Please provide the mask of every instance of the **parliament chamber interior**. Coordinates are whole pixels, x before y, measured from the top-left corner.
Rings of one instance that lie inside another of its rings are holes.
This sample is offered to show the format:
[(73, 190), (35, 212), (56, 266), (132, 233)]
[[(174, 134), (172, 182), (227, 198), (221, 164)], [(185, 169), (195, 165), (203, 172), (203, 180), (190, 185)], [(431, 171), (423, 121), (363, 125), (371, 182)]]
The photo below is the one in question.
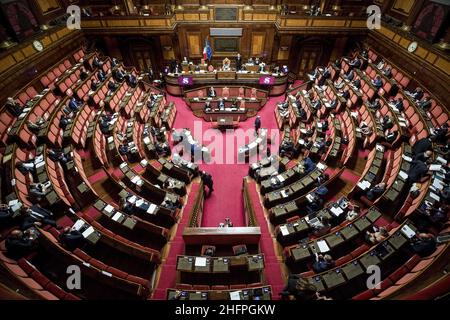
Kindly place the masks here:
[(0, 200), (0, 298), (4, 300), (94, 300), (98, 299), (169, 300), (446, 300), (450, 297), (449, 132), (450, 37), (449, 2), (442, 0), (105, 0), (13, 0), (0, 2), (0, 166), (2, 170)]

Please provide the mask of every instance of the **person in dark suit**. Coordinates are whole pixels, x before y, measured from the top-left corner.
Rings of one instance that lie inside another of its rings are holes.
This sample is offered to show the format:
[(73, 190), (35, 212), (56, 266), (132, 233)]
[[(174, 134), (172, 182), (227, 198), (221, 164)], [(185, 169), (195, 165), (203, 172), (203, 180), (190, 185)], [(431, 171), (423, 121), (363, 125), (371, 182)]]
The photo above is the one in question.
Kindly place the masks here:
[(434, 128), (433, 133), (431, 136), (431, 140), (438, 143), (446, 143), (447, 141), (447, 136), (449, 127), (448, 123), (444, 123), (441, 127)]
[(320, 110), (320, 109), (322, 105), (322, 104), (320, 99), (316, 99), (318, 100), (312, 102), (312, 108), (316, 110)]
[[(206, 172), (204, 171), (203, 170), (200, 174), (204, 186), (208, 187), (208, 192), (206, 196), (207, 197), (209, 197), (214, 190), (212, 176)], [(205, 193), (206, 195), (206, 190)]]
[(356, 80), (352, 82), (353, 87), (359, 90), (361, 87), (361, 83), (360, 79), (356, 79)]
[(254, 125), (255, 133), (258, 134), (259, 134), (259, 130), (261, 127), (261, 121), (260, 116), (257, 116), (255, 120)]
[(373, 103), (370, 103), (368, 104), (369, 108), (374, 109), (372, 110), (377, 110), (381, 108), (380, 98), (376, 98)]
[(431, 255), (436, 249), (436, 240), (434, 236), (432, 234), (428, 233), (420, 233), (411, 239), (411, 247), (413, 251), (417, 254), (422, 257), (425, 257)]
[(211, 86), (208, 90), (208, 96), (213, 98), (216, 97), (216, 92), (214, 88), (214, 87)]
[(412, 184), (413, 183), (420, 181), (421, 178), (429, 171), (429, 167), (428, 166), (425, 162), (418, 160), (412, 160), (411, 163), (410, 169), (408, 171), (408, 176), (407, 181)]
[(124, 143), (120, 145), (118, 149), (120, 155), (126, 155), (129, 151), (128, 145)]
[(383, 83), (380, 75), (376, 75), (375, 79), (374, 79), (371, 81), (375, 88), (379, 89), (383, 87)]
[(224, 110), (225, 108), (225, 104), (223, 100), (224, 99), (219, 99), (218, 104), (218, 105), (219, 110)]
[(386, 187), (386, 183), (382, 182), (381, 182), (368, 190), (366, 194), (367, 198), (371, 201), (373, 201), (379, 197), (385, 191)]
[(342, 94), (342, 98), (345, 98), (343, 99), (348, 100), (350, 98), (350, 94), (349, 90), (344, 90)]
[(73, 120), (69, 117), (63, 114), (60, 119), (59, 123), (59, 127), (64, 130), (72, 121)]
[(242, 59), (240, 54), (238, 53), (235, 60), (236, 65), (236, 69), (237, 71), (241, 70), (242, 66)]
[(112, 80), (111, 79), (108, 83), (108, 89), (112, 92), (116, 91), (118, 87), (118, 84), (117, 84)]
[(72, 251), (83, 246), (85, 239), (80, 231), (76, 230), (72, 230), (70, 227), (66, 227), (60, 235), (59, 238), (60, 241), (63, 245), (65, 247), (69, 250)]
[(400, 112), (402, 112), (404, 109), (403, 99), (400, 96), (398, 99), (391, 102), (391, 105)]
[(357, 58), (353, 59), (353, 60), (349, 62), (349, 66), (353, 68), (360, 68), (361, 66), (361, 61)]
[(77, 100), (75, 97), (72, 97), (70, 100), (68, 105), (71, 111), (76, 112), (78, 112), (82, 104), (82, 102)]
[(19, 230), (13, 230), (8, 236), (5, 241), (5, 245), (7, 250), (7, 255), (16, 260), (21, 258), (32, 252), (37, 246), (37, 242), (31, 231), (27, 230), (23, 232)]
[(8, 97), (5, 105), (7, 109), (13, 116), (17, 117), (22, 113), (23, 107), (16, 101), (11, 97)]
[(431, 150), (427, 150), (427, 151), (419, 153), (413, 156), (413, 160), (417, 160), (419, 161), (426, 162), (430, 160), (432, 155), (432, 151)]
[(296, 274), (290, 274), (286, 286), (280, 294), (284, 300), (298, 300), (302, 301), (317, 300), (317, 290), (315, 286), (311, 284), (308, 280)]
[(82, 81), (86, 80), (89, 76), (89, 74), (84, 67), (81, 67), (80, 72), (80, 80)]
[(392, 68), (389, 66), (387, 66), (383, 71), (382, 69), (382, 74), (388, 78), (391, 78), (392, 74)]
[(392, 128), (394, 124), (392, 119), (387, 114), (380, 119), (380, 121), (382, 128), (383, 131), (387, 130)]
[(410, 96), (413, 99), (417, 101), (419, 101), (423, 98), (424, 94), (422, 89), (419, 87), (417, 87), (414, 91), (410, 92), (406, 92), (406, 94)]
[(92, 65), (96, 68), (101, 68), (103, 66), (103, 62), (99, 60), (97, 56), (95, 56), (93, 60)]
[(326, 271), (334, 267), (335, 263), (331, 256), (327, 254), (325, 255), (318, 254), (316, 253), (314, 257), (314, 261), (312, 267), (314, 271), (314, 272), (319, 273)]
[(29, 208), (25, 209), (25, 213), (23, 221), (21, 227), (22, 230), (26, 230), (32, 227), (37, 226), (44, 227), (48, 225), (55, 227), (57, 227), (57, 224), (53, 216), (53, 213), (35, 204)]
[(344, 74), (344, 78), (349, 81), (353, 81), (354, 77), (354, 72), (355, 71), (351, 70), (345, 75)]
[(100, 82), (104, 82), (106, 80), (106, 76), (105, 72), (101, 69), (100, 69), (97, 74), (97, 77)]
[(432, 105), (431, 97), (427, 96), (417, 103), (417, 106), (421, 108), (421, 109), (426, 111), (430, 109)]
[(0, 204), (0, 225), (5, 221), (11, 220), (14, 213), (13, 212), (8, 205), (4, 204)]
[(419, 140), (412, 146), (412, 151), (413, 155), (418, 155), (416, 154), (422, 153), (428, 150), (432, 150), (432, 142), (430, 138), (426, 137)]

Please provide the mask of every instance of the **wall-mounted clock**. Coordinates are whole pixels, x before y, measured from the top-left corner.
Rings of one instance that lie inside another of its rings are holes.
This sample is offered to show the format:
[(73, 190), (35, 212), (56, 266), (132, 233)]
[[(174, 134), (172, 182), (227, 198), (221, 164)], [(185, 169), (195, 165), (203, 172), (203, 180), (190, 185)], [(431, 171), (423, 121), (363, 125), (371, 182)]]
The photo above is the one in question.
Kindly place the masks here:
[(34, 42), (33, 40), (33, 45), (34, 49), (38, 51), (39, 52), (43, 51), (44, 47), (44, 46), (41, 41), (37, 40), (35, 40)]
[(418, 43), (414, 41), (413, 43), (412, 41), (408, 47), (408, 51), (411, 53), (412, 53), (417, 50), (418, 44)]

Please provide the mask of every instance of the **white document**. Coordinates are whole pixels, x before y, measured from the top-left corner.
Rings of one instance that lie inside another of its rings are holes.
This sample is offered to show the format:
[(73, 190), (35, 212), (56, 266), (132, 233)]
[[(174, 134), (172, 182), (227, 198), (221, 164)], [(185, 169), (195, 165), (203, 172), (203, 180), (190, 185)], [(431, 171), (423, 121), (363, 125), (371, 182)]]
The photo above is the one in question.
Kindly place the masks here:
[(148, 207), (147, 213), (152, 214), (154, 214), (157, 207), (155, 204), (150, 204), (149, 209)]
[(133, 204), (137, 201), (137, 197), (135, 195), (131, 196), (129, 199), (128, 197), (128, 202), (132, 204)]
[(135, 205), (138, 207), (140, 207), (144, 202), (144, 200), (140, 198), (136, 201)]
[(114, 207), (108, 204), (104, 209), (106, 212), (111, 213), (113, 212), (114, 208)]
[(277, 178), (279, 182), (284, 182), (285, 180), (284, 176), (282, 175), (278, 175)]
[(282, 235), (285, 236), (289, 234), (289, 232), (287, 228), (287, 226), (283, 225), (284, 226), (280, 226), (280, 230)]
[(90, 236), (91, 234), (95, 232), (95, 229), (91, 226), (85, 230), (82, 234), (84, 238), (86, 238)]
[(234, 292), (230, 292), (230, 300), (241, 300), (240, 296), (240, 292), (242, 291), (232, 291)]
[(432, 192), (430, 192), (430, 197), (439, 202), (440, 201), (440, 197), (436, 194)]
[(195, 260), (195, 266), (198, 267), (205, 267), (207, 264), (207, 258), (203, 257), (196, 257)]
[(338, 217), (339, 216), (344, 212), (342, 209), (343, 208), (337, 207), (332, 206), (330, 209), (330, 210), (334, 215)]
[(78, 231), (84, 226), (85, 222), (83, 220), (79, 219), (79, 221), (78, 219), (72, 227), (72, 230), (76, 230)]
[(409, 238), (411, 238), (415, 236), (416, 234), (408, 225), (404, 225), (401, 229), (402, 233)]
[(430, 169), (428, 170), (433, 171), (440, 171), (442, 169), (442, 165), (438, 164), (431, 164), (430, 167)]
[(436, 158), (436, 160), (444, 165), (448, 164), (447, 163), (447, 161), (443, 158), (439, 156)]
[(132, 183), (137, 184), (139, 182), (140, 178), (140, 177), (136, 175), (137, 176), (134, 176), (131, 180)]
[(123, 216), (122, 213), (118, 212), (111, 218), (115, 221), (117, 221)]
[(330, 249), (328, 245), (325, 240), (319, 240), (321, 241), (317, 241), (317, 244), (320, 252), (322, 253), (330, 251)]
[(405, 180), (408, 178), (408, 174), (405, 172), (401, 170), (400, 169), (399, 176)]
[(318, 169), (323, 171), (325, 169), (325, 165), (321, 163), (318, 163), (317, 166)]

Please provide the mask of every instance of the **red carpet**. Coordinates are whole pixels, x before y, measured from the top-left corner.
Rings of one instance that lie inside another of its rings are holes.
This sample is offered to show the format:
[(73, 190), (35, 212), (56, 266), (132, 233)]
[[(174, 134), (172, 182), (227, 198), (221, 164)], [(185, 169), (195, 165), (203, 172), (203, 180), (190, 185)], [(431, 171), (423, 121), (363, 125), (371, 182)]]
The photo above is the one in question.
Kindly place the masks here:
[(352, 183), (356, 185), (360, 178), (360, 176), (347, 169), (345, 169), (341, 175), (341, 177), (342, 179)]
[[(214, 183), (214, 191), (210, 198), (206, 199), (204, 206), (204, 210), (202, 226), (207, 227), (214, 227), (218, 226), (220, 222), (224, 222), (225, 218), (229, 217), (235, 226), (245, 226), (242, 192), (242, 178), (248, 175), (249, 164), (237, 164), (237, 150), (241, 145), (234, 147), (226, 148), (223, 155), (220, 159), (225, 163), (231, 153), (236, 164), (200, 164), (200, 169), (206, 171), (212, 175)], [(208, 129), (211, 129), (212, 123), (202, 121), (202, 119), (195, 117), (190, 109), (181, 98), (168, 96), (168, 101), (173, 101), (177, 107), (177, 114), (174, 126), (175, 129), (189, 128), (197, 141), (203, 141), (203, 144), (207, 146), (214, 142), (214, 138), (204, 137), (200, 136)], [(270, 129), (278, 129), (274, 115), (274, 109), (277, 102), (282, 101), (285, 97), (279, 97), (271, 98), (258, 114), (261, 117), (262, 127)], [(232, 139), (236, 139), (236, 134), (240, 131), (234, 131), (221, 134), (224, 144)], [(253, 128), (255, 118), (251, 118), (246, 121), (240, 123), (240, 129), (245, 130)], [(202, 128), (202, 133), (195, 132), (194, 127), (194, 121), (199, 121), (197, 126)], [(211, 149), (213, 156), (218, 154)], [(278, 147), (272, 146), (273, 151)]]
[(105, 171), (102, 169), (96, 173), (90, 176), (88, 179), (91, 184), (94, 184), (102, 180), (107, 176)]
[(195, 198), (200, 187), (199, 183), (195, 182), (191, 184), (191, 189), (189, 193), (182, 217), (178, 224), (176, 235), (170, 243), (170, 252), (166, 261), (162, 265), (161, 275), (153, 296), (153, 299), (164, 300), (166, 299), (166, 289), (175, 287), (177, 274), (176, 267), (176, 260), (178, 255), (184, 254), (184, 244), (182, 236), (184, 228), (186, 227), (189, 219), (189, 214), (187, 214), (192, 208), (195, 202)]

